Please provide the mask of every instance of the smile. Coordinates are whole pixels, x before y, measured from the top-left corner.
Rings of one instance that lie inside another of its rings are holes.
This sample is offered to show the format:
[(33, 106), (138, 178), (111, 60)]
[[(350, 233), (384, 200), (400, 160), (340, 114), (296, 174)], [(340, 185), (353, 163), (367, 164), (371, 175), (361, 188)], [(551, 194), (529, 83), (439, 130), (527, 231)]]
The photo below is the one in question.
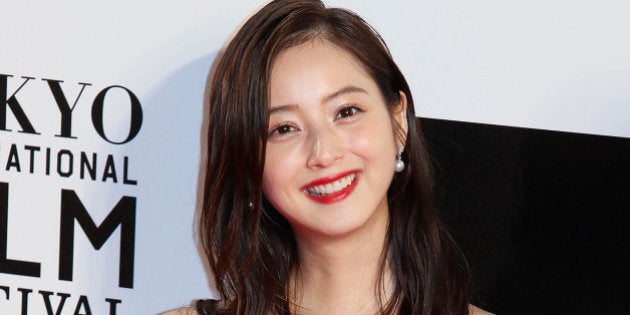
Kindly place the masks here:
[(309, 198), (317, 202), (327, 204), (337, 202), (342, 200), (352, 193), (358, 181), (358, 171), (351, 171), (349, 172), (345, 172), (332, 177), (320, 179), (313, 182), (303, 188), (304, 191)]
[(329, 195), (337, 193), (346, 188), (352, 184), (356, 178), (356, 174), (353, 173), (338, 180), (328, 184), (323, 185), (319, 185), (307, 188), (307, 192), (312, 195), (318, 196), (322, 196)]

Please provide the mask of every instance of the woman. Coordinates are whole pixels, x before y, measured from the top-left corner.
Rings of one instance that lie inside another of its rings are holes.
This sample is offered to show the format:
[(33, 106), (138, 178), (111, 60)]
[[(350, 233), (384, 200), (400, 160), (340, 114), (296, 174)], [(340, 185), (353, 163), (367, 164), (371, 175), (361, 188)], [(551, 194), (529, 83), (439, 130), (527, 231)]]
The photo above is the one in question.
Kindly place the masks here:
[(471, 285), (465, 260), (440, 222), (432, 201), (428, 157), (415, 116), (411, 91), (380, 36), (358, 16), (343, 9), (325, 8), (321, 2), (313, 0), (278, 0), (268, 4), (246, 22), (230, 43), (217, 64), (210, 88), (208, 150), (203, 207), (199, 223), (200, 240), (215, 277), (220, 301), (201, 300), (191, 309), (176, 311), (172, 314), (480, 314), (486, 313), (469, 305)]

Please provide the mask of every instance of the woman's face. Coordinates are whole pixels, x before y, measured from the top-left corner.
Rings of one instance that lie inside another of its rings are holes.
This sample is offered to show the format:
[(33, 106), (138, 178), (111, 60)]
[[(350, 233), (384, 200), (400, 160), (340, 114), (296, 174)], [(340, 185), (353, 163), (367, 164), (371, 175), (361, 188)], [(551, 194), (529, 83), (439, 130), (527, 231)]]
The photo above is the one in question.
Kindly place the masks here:
[(315, 40), (288, 49), (279, 55), (272, 69), (270, 85), (270, 119), (263, 180), (263, 192), (270, 202), (290, 223), (298, 239), (313, 237), (339, 237), (354, 232), (385, 228), (388, 218), (387, 191), (393, 177), (397, 146), (392, 118), (406, 129), (405, 111), (406, 103), (404, 95), (398, 109), (390, 114), (376, 84), (354, 57), (338, 47), (324, 40)]

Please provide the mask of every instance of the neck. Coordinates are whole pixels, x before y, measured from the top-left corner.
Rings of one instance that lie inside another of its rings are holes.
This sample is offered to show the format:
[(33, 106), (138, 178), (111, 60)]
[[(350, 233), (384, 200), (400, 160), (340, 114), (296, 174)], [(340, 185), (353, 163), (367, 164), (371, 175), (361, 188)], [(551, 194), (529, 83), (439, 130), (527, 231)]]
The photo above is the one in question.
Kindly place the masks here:
[(386, 265), (381, 270), (387, 226), (387, 216), (383, 222), (378, 222), (369, 229), (364, 230), (341, 237), (320, 237), (316, 239), (310, 239), (298, 238), (298, 246), (300, 258), (300, 272), (294, 279), (296, 296), (293, 300), (298, 304), (295, 314), (321, 314), (376, 313), (380, 307), (380, 301), (386, 302), (391, 294), (391, 273)]

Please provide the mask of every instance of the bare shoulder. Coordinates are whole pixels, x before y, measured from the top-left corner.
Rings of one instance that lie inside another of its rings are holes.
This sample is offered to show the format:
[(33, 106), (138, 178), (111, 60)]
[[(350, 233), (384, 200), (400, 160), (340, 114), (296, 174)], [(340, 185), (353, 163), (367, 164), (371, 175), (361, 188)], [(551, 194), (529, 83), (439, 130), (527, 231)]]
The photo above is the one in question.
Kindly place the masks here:
[(469, 305), (469, 315), (493, 315), (493, 314), (488, 312), (473, 305)]
[(162, 313), (158, 314), (161, 315), (198, 315), (198, 313), (192, 308), (191, 308), (185, 307), (187, 308), (182, 308), (169, 311)]

